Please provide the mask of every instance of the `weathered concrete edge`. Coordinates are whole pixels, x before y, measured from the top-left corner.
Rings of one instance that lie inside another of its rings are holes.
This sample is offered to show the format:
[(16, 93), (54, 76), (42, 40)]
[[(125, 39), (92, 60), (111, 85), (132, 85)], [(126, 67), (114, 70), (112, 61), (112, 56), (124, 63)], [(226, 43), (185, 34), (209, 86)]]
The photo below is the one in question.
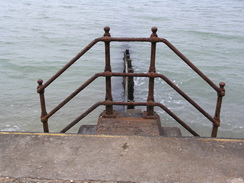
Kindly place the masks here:
[(84, 181), (76, 180), (62, 180), (46, 179), (33, 178), (27, 177), (16, 178), (12, 177), (1, 177), (0, 175), (0, 182), (3, 183), (32, 183), (36, 182), (41, 183), (56, 183), (54, 182), (61, 183), (134, 183), (136, 182), (126, 181), (98, 181), (88, 180)]
[[(84, 134), (66, 133), (48, 133), (30, 132), (8, 132), (0, 131), (0, 135), (16, 134), (17, 135), (32, 135), (49, 136), (65, 136), (63, 137), (72, 136), (94, 137), (107, 138), (112, 138), (125, 137), (127, 136), (119, 135), (90, 135)], [(184, 136), (182, 137), (172, 137), (175, 138), (185, 138), (192, 139), (190, 138), (197, 140), (208, 140), (212, 141), (229, 142), (244, 142), (244, 138), (219, 138), (201, 137), (194, 137), (189, 136), (185, 137)], [(142, 136), (138, 136), (134, 135), (136, 136), (132, 136), (136, 138), (139, 137), (144, 137)], [(157, 138), (161, 136), (148, 136), (151, 137), (157, 137)], [(161, 137), (164, 138), (173, 138), (171, 137)]]

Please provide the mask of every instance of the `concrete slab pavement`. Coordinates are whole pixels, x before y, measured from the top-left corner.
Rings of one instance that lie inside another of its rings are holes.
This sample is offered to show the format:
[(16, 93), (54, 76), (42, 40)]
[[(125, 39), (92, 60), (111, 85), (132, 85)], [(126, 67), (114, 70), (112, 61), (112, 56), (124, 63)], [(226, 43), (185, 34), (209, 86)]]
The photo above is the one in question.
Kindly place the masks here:
[(63, 181), (72, 181), (87, 182), (91, 181), (98, 182), (162, 182), (217, 182), (243, 183), (244, 177), (244, 139), (223, 139), (201, 138), (187, 138), (165, 137), (125, 136), (62, 134), (26, 133), (18, 133), (0, 132), (0, 177), (3, 179), (10, 176), (13, 180), (18, 180), (26, 178), (30, 178), (38, 180), (51, 180), (48, 182)]

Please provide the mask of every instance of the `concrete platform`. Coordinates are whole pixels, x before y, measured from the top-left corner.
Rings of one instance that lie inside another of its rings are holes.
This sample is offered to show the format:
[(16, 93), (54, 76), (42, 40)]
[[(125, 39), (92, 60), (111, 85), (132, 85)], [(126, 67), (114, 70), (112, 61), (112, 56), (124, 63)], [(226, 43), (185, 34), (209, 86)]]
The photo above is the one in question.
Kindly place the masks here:
[(182, 136), (180, 129), (176, 127), (162, 127), (161, 124), (159, 115), (157, 113), (153, 113), (155, 114), (149, 118), (144, 117), (144, 112), (139, 109), (129, 109), (125, 112), (117, 113), (116, 117), (114, 118), (109, 118), (103, 117), (103, 112), (99, 117), (97, 125), (85, 125), (81, 126), (78, 133), (83, 134), (109, 135), (129, 135), (150, 136), (157, 136), (178, 137)]
[(199, 138), (154, 137), (138, 136), (81, 135), (77, 134), (12, 133), (6, 132), (0, 132), (0, 181), (5, 182), (31, 182), (126, 182), (178, 182), (187, 183), (191, 182), (218, 183), (243, 183), (244, 177), (244, 139), (221, 139)]
[[(117, 113), (116, 117), (114, 118), (99, 117), (95, 133), (99, 135), (132, 135), (153, 136), (159, 136), (162, 134), (160, 118), (155, 112), (153, 116), (153, 117), (149, 119), (143, 118), (143, 113), (141, 110), (137, 109), (132, 109), (122, 113)], [(103, 113), (100, 115), (103, 116)]]

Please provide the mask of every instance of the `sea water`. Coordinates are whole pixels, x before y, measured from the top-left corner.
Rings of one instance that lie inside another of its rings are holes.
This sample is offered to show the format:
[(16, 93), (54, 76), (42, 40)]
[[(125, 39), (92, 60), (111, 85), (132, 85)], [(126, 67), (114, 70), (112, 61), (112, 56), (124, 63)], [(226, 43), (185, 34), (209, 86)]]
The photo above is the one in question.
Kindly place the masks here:
[[(43, 1), (21, 0), (0, 1), (0, 113), (0, 131), (42, 132), (42, 125), (40, 121), (40, 110), (39, 97), (36, 92), (37, 80), (41, 78), (46, 81), (95, 38), (103, 36), (105, 26), (110, 26), (110, 32), (113, 37), (149, 37), (151, 33), (151, 27), (156, 26), (158, 29), (157, 36), (167, 39), (176, 47), (194, 64), (217, 85), (221, 81), (225, 82), (226, 95), (223, 99), (221, 114), (221, 125), (217, 136), (222, 137), (244, 138), (244, 123), (243, 119), (244, 95), (244, 1), (240, 0), (207, 1), (199, 1), (189, 0), (185, 1), (165, 0), (115, 1), (99, 0), (95, 1), (81, 0), (51, 0)], [(217, 95), (215, 91), (207, 84), (162, 43), (157, 43), (156, 64), (157, 72), (164, 74), (193, 99), (212, 116), (214, 116)], [(104, 43), (98, 43), (57, 80), (45, 90), (47, 108), (48, 112), (57, 105), (84, 82), (96, 73), (104, 71)], [(202, 136), (210, 136), (212, 123), (181, 97), (164, 82), (159, 79), (155, 79), (155, 101), (160, 102), (165, 105)], [(88, 108), (98, 101), (102, 101), (105, 97), (104, 78), (99, 78), (56, 114), (49, 119), (50, 132), (58, 132)], [(148, 72), (150, 56), (150, 43), (114, 42), (111, 45), (111, 61), (113, 72), (123, 72), (123, 53), (126, 49), (130, 49), (132, 63), (136, 72)], [(147, 98), (148, 78), (135, 78), (135, 101), (144, 102)], [(69, 132), (76, 132), (81, 124), (96, 124), (99, 115), (104, 109), (103, 105), (85, 118)], [(113, 100), (123, 102), (122, 78), (113, 78)], [(163, 126), (179, 126), (175, 121), (159, 108), (155, 108), (160, 116)], [(183, 135), (189, 135), (185, 130), (181, 128)]]

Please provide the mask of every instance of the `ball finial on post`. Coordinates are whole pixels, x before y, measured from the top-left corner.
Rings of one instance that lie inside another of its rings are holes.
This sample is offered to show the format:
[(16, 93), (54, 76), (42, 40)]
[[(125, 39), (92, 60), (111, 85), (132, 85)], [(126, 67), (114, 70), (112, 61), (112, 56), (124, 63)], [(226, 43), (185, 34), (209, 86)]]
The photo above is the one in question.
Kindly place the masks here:
[(104, 26), (104, 32), (105, 30), (104, 36), (106, 36), (110, 37), (111, 36), (109, 32), (110, 31), (110, 27), (106, 26), (105, 28)]
[(38, 79), (37, 83), (40, 85), (42, 85), (43, 81), (42, 79)]
[(157, 33), (158, 28), (157, 30), (157, 27), (152, 27), (151, 30), (152, 32), (151, 37), (158, 37), (156, 31)]
[(220, 82), (219, 85), (221, 88), (224, 88), (225, 84), (225, 82)]
[(219, 85), (221, 90), (218, 95), (221, 97), (225, 96), (225, 92), (224, 85), (225, 87), (225, 82), (220, 82)]
[(43, 94), (44, 93), (44, 89), (39, 89), (43, 86), (42, 83), (43, 85), (43, 80), (42, 79), (38, 79), (37, 83), (38, 83), (37, 89), (37, 93), (41, 94), (42, 93)]

